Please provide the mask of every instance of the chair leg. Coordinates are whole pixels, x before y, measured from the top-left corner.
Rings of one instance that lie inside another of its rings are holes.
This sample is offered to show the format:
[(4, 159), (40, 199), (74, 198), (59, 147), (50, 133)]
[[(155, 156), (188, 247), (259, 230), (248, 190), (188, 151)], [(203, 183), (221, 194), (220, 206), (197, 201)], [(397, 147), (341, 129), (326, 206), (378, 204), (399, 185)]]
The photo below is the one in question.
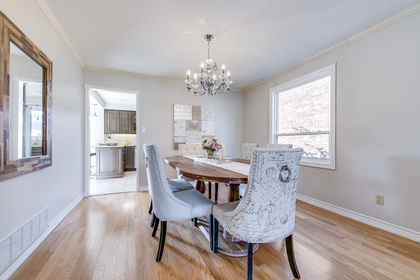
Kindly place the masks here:
[(213, 251), (214, 244), (213, 235), (213, 226), (214, 228), (213, 221), (214, 219), (212, 214), (210, 214), (209, 217), (209, 228), (210, 244), (210, 250)]
[[(152, 237), (155, 237), (159, 224), (159, 220), (160, 222), (159, 218), (156, 217), (155, 219), (155, 223), (152, 235)], [(162, 227), (161, 230), (162, 232)]]
[(151, 214), (152, 214), (153, 206), (153, 204), (151, 200), (149, 209), (148, 213)]
[(219, 223), (217, 219), (213, 217), (213, 221), (212, 225), (213, 225), (211, 234), (213, 235), (213, 252), (216, 253), (218, 252), (218, 235)]
[(247, 266), (247, 278), (248, 280), (252, 280), (253, 272), (253, 243), (248, 243), (248, 249)]
[(198, 227), (198, 218), (196, 218), (198, 217), (194, 218), (194, 226), (197, 227)]
[(161, 228), (160, 239), (158, 252), (156, 260), (156, 262), (160, 262), (162, 257), (166, 236), (167, 221), (161, 221)]
[(217, 204), (218, 200), (218, 183), (215, 183), (215, 204)]
[(293, 273), (295, 279), (300, 279), (300, 275), (298, 270), (294, 254), (293, 243), (293, 234), (289, 235), (291, 236), (286, 237), (285, 241), (286, 243), (286, 247), (289, 264)]
[(208, 197), (211, 201), (211, 189), (212, 183), (210, 182), (208, 182)]
[(156, 218), (155, 214), (153, 212), (153, 215), (151, 221), (150, 227), (154, 227)]

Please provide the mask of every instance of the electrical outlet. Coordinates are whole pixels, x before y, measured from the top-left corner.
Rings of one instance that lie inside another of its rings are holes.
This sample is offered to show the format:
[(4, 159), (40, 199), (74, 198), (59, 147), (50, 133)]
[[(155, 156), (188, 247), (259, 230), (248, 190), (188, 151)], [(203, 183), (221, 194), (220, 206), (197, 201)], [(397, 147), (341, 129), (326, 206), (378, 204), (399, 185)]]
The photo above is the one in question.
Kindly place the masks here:
[(382, 206), (384, 205), (384, 196), (382, 195), (376, 195), (376, 204)]

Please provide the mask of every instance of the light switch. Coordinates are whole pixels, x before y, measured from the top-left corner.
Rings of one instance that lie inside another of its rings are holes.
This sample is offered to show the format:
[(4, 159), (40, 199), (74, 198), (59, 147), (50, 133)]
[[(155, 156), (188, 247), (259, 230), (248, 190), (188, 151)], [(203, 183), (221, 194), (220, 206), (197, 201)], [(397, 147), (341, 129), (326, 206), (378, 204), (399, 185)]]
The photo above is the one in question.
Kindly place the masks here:
[(141, 126), (141, 132), (145, 132), (146, 131), (145, 126)]

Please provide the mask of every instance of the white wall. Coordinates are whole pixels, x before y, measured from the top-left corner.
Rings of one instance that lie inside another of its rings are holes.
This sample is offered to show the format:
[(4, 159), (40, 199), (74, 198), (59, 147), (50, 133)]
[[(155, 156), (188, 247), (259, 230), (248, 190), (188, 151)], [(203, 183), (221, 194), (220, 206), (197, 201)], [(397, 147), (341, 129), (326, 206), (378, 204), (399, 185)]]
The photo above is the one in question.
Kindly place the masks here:
[[(162, 157), (173, 155), (177, 155), (178, 151), (173, 149), (173, 104), (179, 104), (209, 106), (215, 108), (216, 120), (216, 137), (226, 144), (227, 155), (239, 155), (242, 142), (243, 128), (243, 100), (242, 93), (237, 93), (233, 92), (220, 94), (215, 97), (203, 96), (198, 96), (194, 97), (193, 93), (188, 93), (185, 83), (159, 79), (147, 79), (138, 77), (114, 75), (89, 71), (84, 71), (84, 82), (91, 86), (106, 87), (114, 89), (130, 90), (139, 91), (137, 127), (145, 126), (146, 131), (139, 134), (140, 139), (136, 142), (139, 149), (138, 158), (140, 174), (140, 186), (148, 185), (142, 156), (142, 145), (145, 143), (152, 143), (157, 145), (160, 151)], [(175, 171), (164, 163), (166, 175), (172, 178), (176, 176)]]
[[(412, 15), (332, 52), (299, 65), (253, 89), (248, 90), (244, 96), (244, 142), (258, 142), (264, 146), (269, 140), (269, 89), (337, 61), (336, 154), (337, 163), (335, 171), (302, 166), (299, 179), (298, 193), (328, 203), (419, 232), (420, 194), (419, 172), (420, 168), (420, 132), (419, 128), (420, 114), (419, 106), (420, 102), (420, 11)], [(385, 195), (385, 206), (375, 205), (375, 194)]]
[(53, 62), (52, 117), (52, 166), (35, 172), (0, 182), (0, 241), (48, 205), (48, 224), (52, 221), (73, 201), (83, 192), (83, 133), (84, 122), (82, 117), (84, 106), (82, 80), (82, 70), (35, 1), (31, 0), (0, 0), (1, 11), (16, 24)]

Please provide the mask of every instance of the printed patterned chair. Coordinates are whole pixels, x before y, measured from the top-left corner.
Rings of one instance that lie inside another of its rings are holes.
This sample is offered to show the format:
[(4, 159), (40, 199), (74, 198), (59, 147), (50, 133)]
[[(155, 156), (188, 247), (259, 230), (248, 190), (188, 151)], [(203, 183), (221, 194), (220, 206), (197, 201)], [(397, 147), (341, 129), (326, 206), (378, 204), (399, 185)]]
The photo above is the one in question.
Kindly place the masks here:
[(295, 278), (300, 278), (293, 251), (293, 240), (292, 236), (295, 224), (296, 190), (299, 170), (303, 149), (299, 148), (291, 149), (271, 149), (255, 148), (252, 155), (248, 184), (243, 200), (213, 206), (212, 237), (211, 248), (215, 254), (218, 250), (218, 228), (220, 222), (224, 229), (235, 237), (248, 243), (248, 279), (252, 279), (252, 268), (253, 244), (273, 242), (285, 238), (289, 263)]
[[(291, 144), (267, 144), (266, 148), (286, 149), (289, 149), (293, 147), (293, 145)], [(248, 184), (240, 184), (239, 189), (239, 196), (242, 197), (244, 196), (247, 185)]]
[(293, 148), (293, 145), (291, 144), (267, 144), (266, 148), (270, 148), (283, 149), (289, 149)]
[[(250, 160), (251, 158), (252, 152), (254, 148), (258, 148), (260, 144), (256, 143), (243, 143), (241, 150), (241, 154), (240, 158)], [(239, 196), (242, 197), (243, 197), (247, 185), (245, 184), (240, 184), (239, 189)]]
[(156, 145), (144, 144), (143, 148), (145, 156), (147, 177), (149, 190), (153, 203), (153, 209), (157, 225), (161, 220), (161, 227), (159, 247), (156, 261), (160, 262), (162, 257), (166, 236), (167, 221), (174, 221), (187, 219), (191, 219), (203, 216), (209, 215), (211, 223), (212, 219), (211, 210), (212, 210), (213, 202), (206, 198), (205, 196), (193, 189), (181, 191), (174, 193), (171, 189), (165, 175), (161, 159)]

